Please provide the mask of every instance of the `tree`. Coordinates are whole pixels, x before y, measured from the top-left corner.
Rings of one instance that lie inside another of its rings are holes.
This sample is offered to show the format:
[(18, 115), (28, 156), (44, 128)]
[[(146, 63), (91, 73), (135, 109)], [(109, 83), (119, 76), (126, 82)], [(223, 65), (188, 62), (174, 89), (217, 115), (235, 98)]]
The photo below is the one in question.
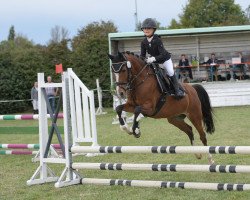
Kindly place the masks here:
[[(30, 99), (30, 91), (33, 84), (37, 79), (37, 73), (41, 68), (44, 64), (42, 54), (39, 48), (30, 41), (25, 38), (19, 36), (14, 40), (4, 41), (0, 43), (0, 89), (1, 93), (0, 100), (17, 100)], [(19, 102), (6, 102), (0, 104), (0, 114), (22, 112), (32, 105), (29, 101), (21, 101)]]
[(43, 68), (43, 72), (45, 72), (45, 76), (49, 76), (47, 75), (53, 76), (53, 81), (61, 80), (60, 79), (60, 75), (56, 75), (55, 72), (55, 65), (60, 63), (62, 64), (64, 69), (71, 67), (70, 62), (70, 57), (71, 51), (69, 48), (70, 42), (69, 35), (69, 31), (65, 28), (57, 25), (51, 29), (51, 37), (46, 47), (41, 47), (41, 48), (43, 55), (44, 60), (46, 64)]
[(51, 29), (51, 38), (49, 42), (50, 43), (59, 43), (63, 41), (63, 40), (67, 40), (69, 36), (69, 32), (66, 28), (58, 26), (57, 24), (55, 27)]
[(250, 4), (246, 10), (246, 15), (250, 22)]
[[(99, 78), (100, 84), (103, 90), (110, 90), (110, 77), (109, 60), (107, 54), (109, 50), (108, 34), (113, 32), (117, 32), (116, 26), (110, 21), (105, 22), (104, 20), (100, 22), (95, 22), (91, 23), (79, 30), (77, 36), (74, 37), (72, 41), (72, 48), (71, 65), (80, 78), (88, 88), (92, 89), (96, 88), (96, 79)], [(110, 106), (112, 99), (111, 95), (105, 96), (104, 94), (104, 103), (106, 106), (109, 102)]]
[(117, 29), (113, 23), (109, 21), (105, 22), (106, 21), (94, 22), (89, 24), (85, 27), (78, 31), (77, 36), (73, 38), (72, 45), (72, 59), (71, 57), (72, 62), (71, 64), (74, 68), (78, 75), (89, 88), (96, 88), (96, 78), (99, 78), (100, 83), (103, 89), (109, 89), (110, 85), (109, 70), (109, 60), (107, 54), (109, 49), (108, 44), (108, 34), (112, 32), (117, 32)]
[(44, 53), (44, 58), (46, 62), (47, 65), (46, 72), (47, 73), (54, 76), (55, 74), (55, 65), (61, 63), (65, 69), (69, 67), (71, 67), (70, 62), (70, 58), (71, 52), (68, 46), (70, 45), (68, 43), (71, 41), (69, 40), (64, 39), (58, 43), (51, 43), (46, 47), (46, 51)]
[(12, 25), (9, 30), (8, 40), (11, 41), (9, 40), (14, 41), (15, 37), (15, 30), (13, 25)]
[(187, 5), (183, 9), (183, 13), (179, 15), (180, 19), (179, 23), (173, 19), (169, 27), (170, 28), (188, 28), (220, 26), (243, 25), (248, 24), (249, 20), (246, 16), (244, 12), (238, 4), (235, 4), (234, 0), (189, 0)]

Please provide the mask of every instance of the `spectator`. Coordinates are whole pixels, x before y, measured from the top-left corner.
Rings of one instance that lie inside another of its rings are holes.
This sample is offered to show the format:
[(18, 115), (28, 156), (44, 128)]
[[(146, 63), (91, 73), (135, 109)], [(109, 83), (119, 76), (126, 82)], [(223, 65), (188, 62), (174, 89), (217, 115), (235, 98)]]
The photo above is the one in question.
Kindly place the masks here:
[(245, 59), (243, 57), (241, 52), (239, 52), (239, 57), (241, 61), (241, 63), (237, 64), (233, 64), (233, 78), (235, 79), (237, 78), (236, 73), (236, 71), (240, 71), (244, 78), (246, 77), (247, 65), (246, 63), (245, 65)]
[[(48, 97), (49, 102), (51, 106), (53, 114), (55, 111), (55, 100), (56, 92), (56, 88), (52, 87), (46, 87), (45, 90), (46, 88), (46, 93)], [(47, 83), (53, 83), (52, 81), (52, 77), (50, 76), (48, 76), (47, 79)]]
[(185, 54), (183, 54), (182, 53), (181, 58), (179, 61), (179, 71), (180, 73), (184, 73), (188, 72), (189, 74), (190, 79), (193, 79), (192, 71), (189, 63), (189, 60), (187, 59)]
[(34, 85), (31, 90), (31, 96), (33, 107), (33, 114), (38, 114), (38, 83), (36, 82), (34, 82)]
[(215, 53), (212, 53), (210, 59), (205, 63), (209, 65), (209, 73), (211, 81), (213, 81), (213, 75), (216, 74), (217, 70), (217, 69), (216, 65), (218, 64), (218, 60), (215, 56)]

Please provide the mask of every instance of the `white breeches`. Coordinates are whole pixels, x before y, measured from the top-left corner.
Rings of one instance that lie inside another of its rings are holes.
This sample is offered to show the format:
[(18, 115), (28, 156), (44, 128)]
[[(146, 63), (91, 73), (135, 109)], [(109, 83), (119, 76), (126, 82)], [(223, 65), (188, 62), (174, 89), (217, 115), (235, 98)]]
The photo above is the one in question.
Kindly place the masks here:
[(165, 71), (170, 77), (174, 75), (174, 72), (173, 63), (171, 59), (170, 57), (170, 59), (166, 61), (162, 64)]

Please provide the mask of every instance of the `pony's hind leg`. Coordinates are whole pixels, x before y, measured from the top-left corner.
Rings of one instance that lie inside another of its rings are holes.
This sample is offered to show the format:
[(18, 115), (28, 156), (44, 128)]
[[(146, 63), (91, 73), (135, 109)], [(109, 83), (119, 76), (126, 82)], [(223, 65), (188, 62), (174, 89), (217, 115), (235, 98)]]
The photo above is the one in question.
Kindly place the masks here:
[[(207, 143), (206, 134), (203, 127), (202, 123), (202, 119), (200, 115), (200, 118), (198, 114), (194, 115), (189, 115), (188, 117), (197, 130), (200, 136), (200, 140), (201, 140), (204, 146), (207, 146)], [(208, 156), (208, 160), (209, 164), (214, 164), (214, 161), (211, 154), (209, 152)]]
[(186, 116), (184, 116), (180, 115), (182, 116), (168, 118), (168, 122), (172, 124), (178, 128), (182, 131), (186, 133), (190, 140), (191, 145), (193, 145), (194, 141), (194, 133), (193, 135), (192, 127), (187, 124), (184, 120)]
[[(187, 134), (190, 140), (191, 145), (193, 146), (194, 144), (194, 135), (192, 129), (193, 128), (184, 121), (184, 120), (186, 116), (182, 117), (184, 116), (180, 116), (176, 117), (168, 118), (169, 123), (170, 123), (179, 128), (179, 129)], [(201, 154), (195, 154), (195, 155), (197, 159), (201, 159)]]

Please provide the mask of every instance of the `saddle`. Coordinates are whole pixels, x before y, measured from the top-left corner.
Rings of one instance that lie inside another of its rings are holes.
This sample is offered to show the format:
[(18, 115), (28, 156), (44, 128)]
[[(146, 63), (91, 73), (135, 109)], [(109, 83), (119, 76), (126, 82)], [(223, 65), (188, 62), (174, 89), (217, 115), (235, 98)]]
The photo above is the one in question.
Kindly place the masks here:
[(164, 74), (164, 69), (163, 69), (157, 64), (153, 63), (149, 66), (151, 66), (153, 70), (156, 77), (158, 84), (160, 92), (161, 90), (161, 95), (156, 105), (155, 111), (154, 112), (152, 116), (156, 115), (161, 109), (166, 102), (166, 97), (172, 95), (174, 95), (174, 89), (168, 76), (166, 77)]
[(166, 94), (167, 96), (174, 95), (175, 93), (174, 88), (171, 81), (170, 80), (169, 76), (167, 75), (163, 75), (165, 74), (164, 69), (159, 66), (158, 64), (152, 63), (151, 66), (154, 72), (155, 73), (159, 88), (162, 94)]

